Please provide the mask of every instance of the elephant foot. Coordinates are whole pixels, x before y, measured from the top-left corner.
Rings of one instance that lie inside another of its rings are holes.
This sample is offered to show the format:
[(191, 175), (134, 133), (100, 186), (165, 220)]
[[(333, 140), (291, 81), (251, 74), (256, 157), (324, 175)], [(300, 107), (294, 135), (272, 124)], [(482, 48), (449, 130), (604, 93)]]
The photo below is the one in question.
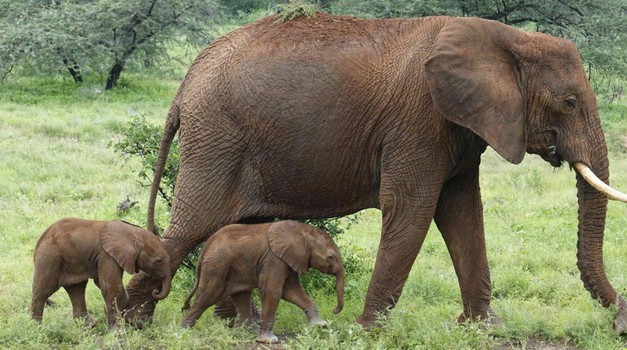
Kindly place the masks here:
[(135, 274), (127, 286), (126, 289), (128, 296), (128, 300), (122, 314), (126, 322), (134, 327), (141, 329), (146, 324), (151, 322), (153, 313), (156, 306), (157, 300), (152, 297), (152, 292), (156, 289), (161, 290), (161, 282), (148, 276), (144, 272), (139, 273)]
[(215, 304), (214, 309), (214, 316), (223, 319), (229, 319), (228, 327), (233, 327), (237, 325), (236, 316), (237, 318), (237, 311), (235, 305), (233, 301), (229, 296)]
[(257, 324), (257, 320), (253, 318), (249, 319), (246, 319), (238, 318), (236, 322), (237, 327), (242, 327), (251, 329), (255, 334), (259, 333), (259, 325)]
[(502, 323), (499, 317), (493, 312), (491, 308), (488, 308), (488, 310), (482, 314), (474, 317), (466, 315), (465, 311), (461, 313), (457, 320), (458, 323), (461, 324), (468, 322), (480, 322), (490, 327), (499, 327)]
[(618, 308), (616, 317), (613, 323), (614, 329), (618, 335), (627, 335), (627, 301), (619, 295), (617, 295), (617, 302)]
[(96, 319), (92, 318), (90, 315), (86, 315), (84, 318), (84, 320), (83, 329), (86, 330), (93, 328), (97, 324)]
[(122, 313), (124, 319), (127, 323), (135, 328), (139, 329), (143, 329), (144, 326), (152, 322), (152, 318), (156, 304), (156, 300), (150, 300), (144, 302), (140, 304), (134, 304), (134, 305), (129, 302), (129, 305)]
[(316, 319), (314, 319), (309, 321), (309, 326), (316, 327), (316, 326), (324, 328), (327, 328), (328, 326), (328, 322), (320, 318)]
[(363, 329), (367, 330), (371, 330), (377, 328), (380, 326), (377, 321), (377, 318), (372, 316), (368, 316), (362, 313), (356, 320), (356, 321)]
[[(228, 323), (228, 327), (233, 327), (239, 325), (237, 321), (238, 317), (237, 310), (233, 301), (229, 296), (215, 304), (214, 309), (214, 316), (222, 319), (226, 319), (230, 320)], [(259, 310), (257, 306), (254, 302), (251, 302), (251, 310), (252, 322), (257, 322), (260, 318), (260, 314)]]
[(259, 325), (257, 323), (249, 321), (245, 321), (247, 322), (240, 322), (239, 325), (241, 327), (247, 328), (248, 329), (254, 333), (257, 334), (259, 333), (260, 329)]
[(184, 318), (181, 322), (180, 326), (183, 328), (192, 328), (195, 324), (195, 322), (194, 321), (190, 321), (185, 319)]
[(278, 343), (279, 341), (275, 334), (274, 335), (272, 331), (268, 331), (266, 332), (260, 333), (257, 338), (256, 341), (260, 343), (268, 343), (266, 344)]

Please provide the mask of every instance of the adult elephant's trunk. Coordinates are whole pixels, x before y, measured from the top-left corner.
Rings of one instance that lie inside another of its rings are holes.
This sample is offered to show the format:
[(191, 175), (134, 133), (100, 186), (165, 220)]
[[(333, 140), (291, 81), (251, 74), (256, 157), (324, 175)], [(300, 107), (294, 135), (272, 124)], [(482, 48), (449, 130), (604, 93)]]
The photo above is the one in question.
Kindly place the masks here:
[(345, 273), (343, 267), (341, 271), (337, 273), (336, 278), (336, 286), (337, 302), (337, 306), (333, 309), (333, 313), (336, 314), (343, 310), (344, 304), (344, 300), (345, 278)]
[(160, 291), (156, 289), (152, 291), (152, 297), (158, 300), (162, 300), (163, 299), (169, 294), (171, 287), (171, 275), (168, 270), (168, 272), (165, 278), (163, 279), (161, 289)]
[[(616, 292), (606, 277), (603, 262), (603, 240), (608, 201), (608, 197), (587, 182), (581, 174), (587, 171), (579, 163), (574, 165), (577, 170), (577, 181), (579, 212), (579, 221), (577, 263), (585, 287), (595, 299), (599, 299), (603, 306), (607, 307), (615, 303), (619, 309), (614, 323), (614, 327), (617, 333), (621, 334), (627, 331), (627, 301)], [(598, 157), (591, 161), (591, 171), (602, 181), (608, 184), (609, 176), (607, 149), (604, 142), (597, 142), (594, 150), (590, 153)]]

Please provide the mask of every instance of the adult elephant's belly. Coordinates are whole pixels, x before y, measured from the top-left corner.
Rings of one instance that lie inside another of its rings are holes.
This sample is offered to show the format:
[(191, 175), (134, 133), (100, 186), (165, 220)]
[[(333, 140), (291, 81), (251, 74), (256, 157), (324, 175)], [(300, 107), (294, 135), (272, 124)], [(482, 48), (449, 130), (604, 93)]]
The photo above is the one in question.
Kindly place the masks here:
[(258, 166), (259, 175), (262, 185), (257, 193), (264, 209), (262, 215), (296, 219), (303, 218), (342, 216), (365, 208), (378, 207), (379, 173), (377, 165), (356, 157), (336, 152), (324, 152), (309, 150), (303, 150), (282, 158), (276, 157)]
[(292, 100), (280, 100), (264, 113), (248, 114), (239, 118), (238, 123), (246, 126), (247, 132), (243, 139), (246, 144), (241, 163), (243, 172), (240, 184), (246, 187), (246, 193), (254, 193), (251, 200), (260, 202), (263, 212), (255, 214), (269, 217), (302, 218), (340, 216), (370, 207), (378, 207), (378, 197), (380, 177), (380, 137), (376, 137), (375, 122), (358, 113), (345, 110), (350, 103), (329, 102), (335, 107), (322, 108), (306, 96), (302, 96), (300, 105)]

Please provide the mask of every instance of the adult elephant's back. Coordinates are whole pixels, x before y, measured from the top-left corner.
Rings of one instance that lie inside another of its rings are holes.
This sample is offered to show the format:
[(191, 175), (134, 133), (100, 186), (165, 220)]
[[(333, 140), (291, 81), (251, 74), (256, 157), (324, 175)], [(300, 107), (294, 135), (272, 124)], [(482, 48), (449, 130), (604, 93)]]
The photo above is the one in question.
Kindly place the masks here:
[[(179, 192), (188, 188), (198, 193), (196, 186), (183, 185), (187, 180), (211, 187), (213, 196), (220, 195), (219, 187), (230, 189), (218, 209), (207, 203), (202, 205), (217, 217), (228, 217), (227, 222), (253, 217), (283, 217), (296, 218), (338, 216), (369, 207), (378, 207), (381, 159), (386, 144), (392, 136), (394, 142), (411, 144), (419, 134), (411, 130), (428, 93), (426, 88), (405, 86), (416, 82), (414, 78), (423, 74), (420, 54), (408, 55), (405, 47), (418, 41), (416, 28), (430, 22), (442, 23), (443, 19), (417, 19), (369, 21), (318, 14), (314, 20), (302, 18), (276, 25), (272, 16), (227, 35), (208, 47), (193, 64), (177, 97), (181, 118), (181, 165), (177, 197), (189, 198), (192, 194)], [(422, 135), (420, 142), (431, 142), (433, 135)], [(236, 201), (226, 205), (230, 197), (236, 197)], [(214, 210), (227, 210), (223, 215)]]

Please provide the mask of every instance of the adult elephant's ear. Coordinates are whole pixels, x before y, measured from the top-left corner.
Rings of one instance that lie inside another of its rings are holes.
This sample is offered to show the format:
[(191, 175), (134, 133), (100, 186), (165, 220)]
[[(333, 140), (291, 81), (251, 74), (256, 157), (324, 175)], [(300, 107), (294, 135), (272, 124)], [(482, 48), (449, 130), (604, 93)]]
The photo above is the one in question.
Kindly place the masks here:
[(114, 258), (115, 261), (128, 273), (133, 274), (138, 272), (137, 260), (139, 256), (138, 242), (133, 233), (128, 228), (126, 223), (113, 221), (115, 222), (108, 222), (104, 227), (100, 237), (102, 247), (107, 254)]
[(280, 221), (272, 224), (268, 231), (268, 237), (270, 248), (273, 254), (284, 261), (294, 270), (299, 274), (303, 274), (307, 272), (310, 255), (305, 239), (299, 230), (295, 228), (290, 221)]
[(432, 52), (425, 63), (427, 80), (431, 96), (437, 109), (446, 119), (471, 130), (482, 138), (503, 157), (510, 162), (516, 164), (522, 162), (526, 149), (526, 137), (525, 110), (520, 89), (519, 57), (514, 48), (528, 41), (525, 33), (495, 21), (473, 18), (457, 18), (445, 25), (437, 36)]

